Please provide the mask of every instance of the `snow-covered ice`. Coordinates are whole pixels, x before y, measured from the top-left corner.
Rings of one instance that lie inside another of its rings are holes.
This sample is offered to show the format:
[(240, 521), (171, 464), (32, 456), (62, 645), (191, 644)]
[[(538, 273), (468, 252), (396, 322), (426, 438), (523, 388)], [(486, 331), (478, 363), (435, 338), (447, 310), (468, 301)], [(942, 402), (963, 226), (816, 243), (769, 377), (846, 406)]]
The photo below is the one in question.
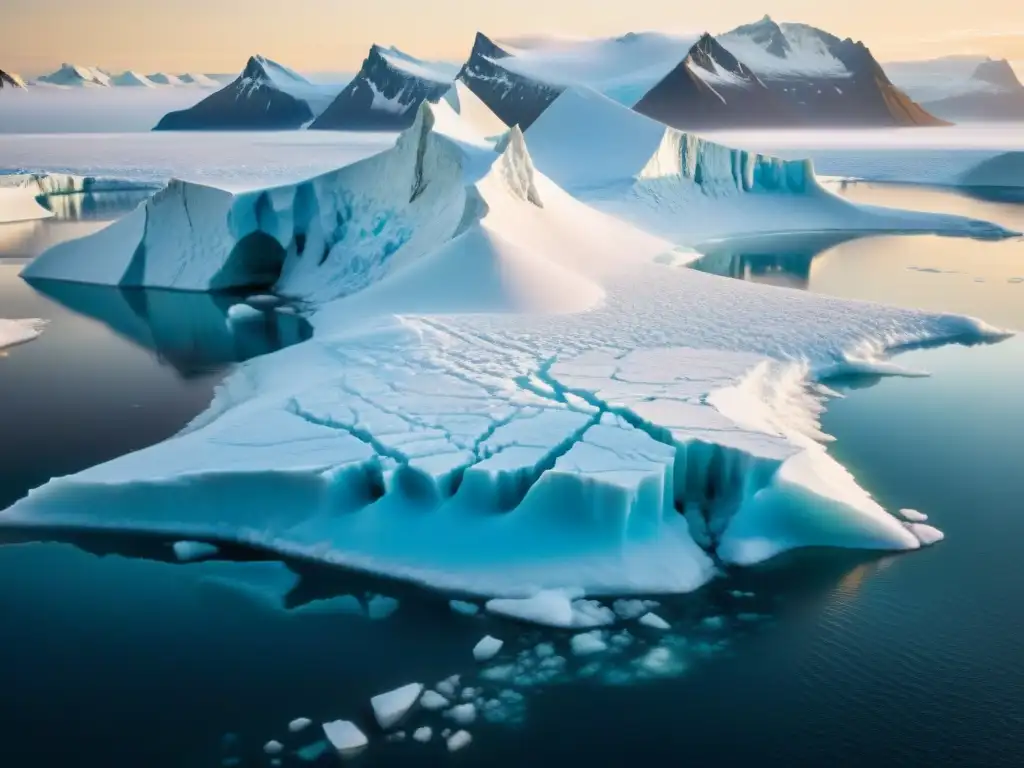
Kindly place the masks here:
[(420, 700), (420, 704), (424, 709), (432, 711), (447, 708), (450, 703), (449, 699), (438, 692), (433, 690), (426, 690), (423, 694)]
[(219, 552), (219, 548), (215, 545), (206, 542), (186, 541), (178, 541), (173, 544), (172, 548), (176, 558), (181, 562), (189, 562), (214, 556)]
[(298, 733), (306, 729), (312, 724), (312, 720), (304, 717), (293, 719), (288, 725), (288, 729), (290, 733)]
[(464, 730), (460, 730), (447, 737), (447, 748), (449, 752), (455, 752), (469, 745), (472, 740), (471, 734)]
[(417, 683), (412, 683), (391, 691), (374, 696), (371, 700), (371, 705), (376, 719), (381, 728), (385, 730), (389, 729), (398, 723), (416, 703), (424, 689), (424, 685)]
[(428, 726), (423, 726), (416, 729), (413, 733), (412, 738), (416, 741), (422, 743), (426, 743), (431, 741), (433, 734), (432, 728)]
[(499, 653), (504, 643), (502, 641), (489, 635), (479, 641), (473, 649), (473, 655), (475, 660), (482, 662), (490, 660)]
[(640, 617), (639, 623), (650, 628), (661, 630), (668, 630), (671, 628), (668, 622), (656, 614), (652, 613), (648, 613)]
[(269, 755), (277, 755), (283, 752), (284, 747), (282, 743), (276, 740), (271, 740), (266, 743), (263, 748), (264, 752)]
[(302, 183), (242, 194), (176, 181), (129, 216), (89, 239), (58, 246), (33, 263), (26, 276), (196, 289), (258, 284), (310, 302), (315, 333), (312, 340), (243, 364), (225, 380), (209, 409), (171, 440), (44, 485), (0, 515), (6, 525), (107, 527), (187, 538), (220, 538), (488, 599), (488, 612), (559, 627), (588, 628), (616, 622), (614, 609), (583, 596), (693, 591), (717, 575), (716, 562), (747, 566), (804, 545), (911, 551), (926, 538), (883, 510), (821, 446), (821, 395), (807, 386), (818, 376), (878, 367), (888, 352), (911, 344), (998, 339), (1002, 332), (971, 318), (884, 307), (729, 280), (666, 265), (663, 258), (698, 239), (748, 229), (851, 227), (998, 236), (1003, 230), (978, 221), (855, 206), (823, 191), (809, 166), (727, 149), (659, 126), (591, 92), (569, 89), (524, 136), (515, 128), (496, 146), (446, 100), (421, 107), (415, 124), (384, 153)]
[(323, 730), (328, 740), (336, 751), (344, 755), (360, 750), (368, 744), (368, 740), (364, 733), (353, 723), (349, 721), (338, 720), (323, 724)]
[(8, 319), (0, 318), (0, 350), (9, 347), (31, 341), (41, 335), (46, 325), (46, 320), (33, 318), (27, 319)]

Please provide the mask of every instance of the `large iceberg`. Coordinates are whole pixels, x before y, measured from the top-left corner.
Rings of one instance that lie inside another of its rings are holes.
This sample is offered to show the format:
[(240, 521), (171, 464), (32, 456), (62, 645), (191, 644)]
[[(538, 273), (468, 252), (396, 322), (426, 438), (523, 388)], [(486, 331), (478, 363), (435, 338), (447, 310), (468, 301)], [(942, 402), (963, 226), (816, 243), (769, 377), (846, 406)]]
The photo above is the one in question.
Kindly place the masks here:
[[(890, 350), (916, 344), (998, 338), (1001, 333), (973, 319), (852, 302), (724, 279), (666, 264), (680, 241), (661, 237), (573, 198), (552, 180), (571, 171), (552, 149), (552, 132), (539, 131), (544, 162), (536, 159), (518, 128), (493, 141), (476, 126), (491, 124), (473, 95), (459, 85), (456, 98), (422, 106), (416, 122), (389, 151), (308, 182), (242, 196), (177, 182), (124, 220), (88, 239), (54, 248), (25, 271), (34, 277), (201, 289), (256, 282), (312, 302), (313, 339), (243, 364), (223, 383), (209, 409), (171, 440), (44, 485), (0, 515), (2, 525), (154, 532), (193, 541), (250, 543), (280, 553), (481, 596), (524, 597), (548, 588), (617, 593), (695, 590), (715, 576), (717, 562), (746, 565), (804, 545), (909, 550), (923, 545), (915, 530), (883, 510), (825, 450), (817, 419), (823, 403), (810, 385), (817, 377), (867, 366)], [(658, 147), (670, 140), (674, 152), (691, 139), (662, 130), (655, 146), (665, 181), (730, 211), (738, 198), (770, 202), (776, 194), (811, 218), (818, 190), (809, 167), (743, 156), (698, 144), (693, 163)], [(617, 151), (584, 135), (569, 138), (564, 151), (583, 164), (625, 169), (642, 153), (626, 141)], [(920, 215), (870, 211), (842, 203), (853, 218), (925, 221)], [(978, 224), (941, 216), (932, 220), (974, 231)], [(681, 204), (675, 218), (692, 217)]]

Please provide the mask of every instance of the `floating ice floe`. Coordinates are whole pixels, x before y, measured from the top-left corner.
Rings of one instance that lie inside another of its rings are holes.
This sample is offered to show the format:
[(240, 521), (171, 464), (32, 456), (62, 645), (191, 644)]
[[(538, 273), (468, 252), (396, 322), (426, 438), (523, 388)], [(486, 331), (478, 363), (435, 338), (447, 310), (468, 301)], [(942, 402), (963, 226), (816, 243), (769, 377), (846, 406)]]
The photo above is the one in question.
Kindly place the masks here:
[(432, 729), (428, 726), (423, 726), (414, 730), (412, 737), (416, 742), (425, 743), (431, 741), (433, 734)]
[(352, 722), (339, 720), (323, 724), (323, 730), (329, 742), (342, 755), (350, 754), (360, 750), (367, 746), (368, 740), (364, 733)]
[(445, 716), (453, 720), (460, 725), (471, 725), (476, 719), (477, 713), (475, 705), (467, 702), (456, 706), (445, 712)]
[(488, 635), (479, 641), (473, 649), (473, 655), (476, 660), (482, 662), (490, 660), (499, 653), (504, 643), (498, 639)]
[(888, 229), (1000, 237), (1004, 230), (965, 219), (860, 207), (821, 191), (809, 165), (735, 151), (662, 127), (591, 94), (569, 89), (524, 136), (513, 128), (496, 149), (446, 102), (425, 105), (391, 150), (309, 181), (242, 195), (175, 181), (132, 214), (89, 238), (57, 246), (29, 265), (27, 277), (201, 290), (256, 284), (311, 303), (312, 340), (242, 364), (219, 388), (209, 409), (172, 439), (67, 477), (56, 478), (0, 514), (2, 525), (102, 529), (224, 540), (488, 599), (489, 612), (562, 628), (591, 628), (616, 622), (615, 611), (583, 596), (693, 592), (717, 575), (716, 564), (749, 566), (798, 547), (827, 546), (897, 551), (917, 549), (934, 535), (912, 529), (880, 507), (824, 449), (818, 421), (823, 395), (808, 385), (823, 375), (883, 369), (887, 352), (914, 344), (1001, 339), (1005, 334), (974, 319), (854, 302), (723, 279), (657, 261), (717, 226)]
[(591, 632), (574, 635), (571, 640), (571, 647), (574, 654), (578, 656), (585, 656), (603, 652), (607, 650), (608, 646), (604, 639), (602, 631), (593, 631)]
[(639, 618), (639, 623), (650, 628), (661, 630), (667, 630), (671, 628), (668, 622), (656, 614), (652, 613), (648, 613)]
[(460, 730), (447, 737), (447, 748), (449, 752), (455, 752), (469, 745), (472, 740), (471, 734), (464, 730)]
[(278, 755), (283, 751), (284, 747), (282, 743), (275, 740), (270, 740), (264, 746), (264, 752), (269, 755)]
[(312, 720), (304, 717), (293, 719), (288, 725), (288, 729), (290, 733), (298, 733), (306, 729), (312, 724)]
[(928, 518), (928, 515), (914, 509), (899, 509), (899, 515), (908, 522), (917, 523), (927, 522)]
[(6, 319), (0, 318), (0, 350), (31, 341), (41, 335), (48, 321), (41, 319)]
[(479, 614), (480, 610), (479, 606), (473, 603), (457, 600), (451, 600), (449, 603), (450, 608), (457, 613), (468, 616), (475, 616)]
[(371, 703), (375, 718), (382, 729), (388, 730), (401, 721), (418, 700), (423, 690), (424, 686), (418, 683), (413, 683), (373, 697)]
[[(422, 695), (420, 699), (420, 704), (424, 709), (433, 711), (447, 708), (450, 704), (450, 700), (437, 691), (427, 690)], [(454, 688), (451, 693), (454, 694)]]

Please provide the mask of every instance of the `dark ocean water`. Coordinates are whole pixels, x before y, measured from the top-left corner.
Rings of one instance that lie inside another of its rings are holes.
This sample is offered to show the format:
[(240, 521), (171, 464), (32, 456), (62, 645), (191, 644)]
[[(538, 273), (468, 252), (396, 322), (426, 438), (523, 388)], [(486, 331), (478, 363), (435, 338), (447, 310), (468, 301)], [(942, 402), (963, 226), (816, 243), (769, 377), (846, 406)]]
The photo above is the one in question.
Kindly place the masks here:
[[(281, 765), (339, 765), (333, 754), (308, 763), (292, 751), (319, 739), (314, 730), (291, 736), (285, 725), (295, 717), (355, 719), (371, 737), (371, 746), (352, 765), (621, 766), (635, 764), (846, 766), (1018, 766), (1024, 764), (1020, 735), (1024, 711), (1024, 583), (1018, 573), (1024, 491), (1024, 343), (1018, 338), (1000, 345), (914, 351), (899, 362), (933, 372), (932, 378), (863, 382), (829, 405), (823, 428), (839, 439), (830, 449), (887, 508), (919, 508), (948, 536), (933, 549), (894, 558), (832, 551), (805, 552), (723, 580), (696, 594), (663, 601), (657, 612), (672, 623), (686, 667), (666, 679), (621, 684), (633, 661), (611, 662), (599, 677), (528, 689), (521, 724), (474, 723), (472, 746), (448, 756), (442, 744), (389, 743), (371, 727), (370, 696), (415, 680), (430, 684), (456, 672), (476, 681), (470, 648), (487, 632), (505, 640), (504, 657), (549, 640), (564, 654), (568, 637), (452, 613), (443, 599), (406, 589), (306, 571), (300, 588), (326, 594), (380, 591), (401, 600), (395, 615), (376, 621), (342, 612), (290, 612), (280, 605), (288, 576), (274, 564), (171, 565), (151, 560), (90, 554), (65, 544), (23, 544), (0, 548), (0, 760), (5, 768), (94, 765), (112, 768), (205, 768), (233, 758), (242, 766), (270, 766), (261, 746), (272, 737), (285, 742)], [(44, 336), (0, 358), (0, 507), (43, 480), (163, 438), (205, 407), (213, 388), (233, 362), (301, 337), (303, 330), (269, 321), (244, 341), (229, 333), (223, 315), (234, 300), (158, 294), (143, 301), (103, 289), (38, 292), (15, 277), (26, 246), (7, 248), (15, 263), (0, 265), (0, 304), (6, 317), (49, 317)], [(987, 271), (985, 283), (949, 282), (945, 307), (1024, 328), (1024, 284), (997, 283)], [(860, 277), (861, 299), (888, 287), (877, 261), (839, 253), (827, 258)], [(968, 270), (983, 256), (1024, 274), (1005, 244), (957, 242)], [(902, 269), (909, 281), (904, 303), (937, 301), (933, 281), (952, 274)], [(899, 253), (927, 269), (939, 259), (928, 239), (906, 238)], [(1017, 301), (977, 298), (995, 286), (1016, 290)], [(959, 211), (955, 195), (938, 202), (926, 191), (919, 203)], [(440, 717), (419, 712), (409, 726), (445, 727)], [(46, 222), (32, 237), (46, 240), (49, 226), (86, 226), (88, 222)], [(1018, 208), (987, 216), (1011, 225)], [(885, 203), (885, 189), (857, 193)], [(722, 628), (709, 629), (702, 619), (722, 616)]]

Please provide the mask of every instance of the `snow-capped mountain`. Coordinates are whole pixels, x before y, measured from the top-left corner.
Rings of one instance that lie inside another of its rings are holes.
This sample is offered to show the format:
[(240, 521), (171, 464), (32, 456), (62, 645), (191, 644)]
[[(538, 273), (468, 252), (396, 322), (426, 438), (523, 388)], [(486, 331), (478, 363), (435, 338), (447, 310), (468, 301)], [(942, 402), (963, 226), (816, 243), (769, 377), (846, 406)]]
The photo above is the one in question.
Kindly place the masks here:
[(111, 85), (111, 79), (109, 75), (99, 68), (76, 65), (64, 62), (59, 69), (52, 73), (40, 77), (36, 80), (37, 84), (66, 87), (107, 87)]
[(17, 74), (0, 70), (0, 88), (9, 87), (23, 89), (26, 87), (25, 81)]
[(337, 97), (311, 125), (311, 129), (355, 130), (399, 130), (411, 125), (421, 104), (425, 101), (436, 103), (449, 88), (457, 72), (457, 68), (447, 64), (423, 61), (395, 49), (373, 45), (359, 72)]
[(1024, 87), (1007, 60), (975, 56), (952, 56), (932, 60), (891, 63), (884, 67), (894, 82), (930, 112), (946, 120), (1024, 120)]
[(327, 106), (337, 91), (335, 87), (314, 85), (294, 71), (260, 55), (250, 58), (242, 74), (229, 84), (188, 109), (169, 113), (162, 118), (154, 130), (277, 130), (297, 128), (309, 123)]
[(130, 70), (111, 78), (110, 83), (112, 86), (123, 87), (146, 87), (151, 88), (155, 87), (155, 83), (148, 77), (137, 72)]
[(893, 85), (868, 48), (861, 42), (839, 38), (825, 31), (803, 24), (779, 24), (766, 15), (760, 22), (739, 27), (717, 38), (723, 47), (745, 64), (778, 99), (780, 112), (761, 121), (760, 116), (748, 116), (737, 124), (859, 126), (937, 125), (942, 123)]
[(173, 86), (180, 86), (184, 84), (182, 79), (175, 75), (161, 72), (157, 72), (147, 76), (150, 81), (158, 85)]
[(705, 34), (698, 38), (647, 33), (587, 41), (539, 39), (495, 42), (479, 33), (470, 58), (458, 76), (506, 123), (528, 127), (567, 86), (586, 86), (674, 127), (707, 129), (744, 126), (859, 125), (928, 125), (940, 122), (895, 88), (865, 46), (802, 24), (778, 24), (768, 17), (717, 37)]
[(216, 80), (207, 75), (200, 73), (185, 73), (178, 76), (178, 78), (183, 85), (189, 85), (198, 87), (211, 88), (219, 87), (220, 83)]

